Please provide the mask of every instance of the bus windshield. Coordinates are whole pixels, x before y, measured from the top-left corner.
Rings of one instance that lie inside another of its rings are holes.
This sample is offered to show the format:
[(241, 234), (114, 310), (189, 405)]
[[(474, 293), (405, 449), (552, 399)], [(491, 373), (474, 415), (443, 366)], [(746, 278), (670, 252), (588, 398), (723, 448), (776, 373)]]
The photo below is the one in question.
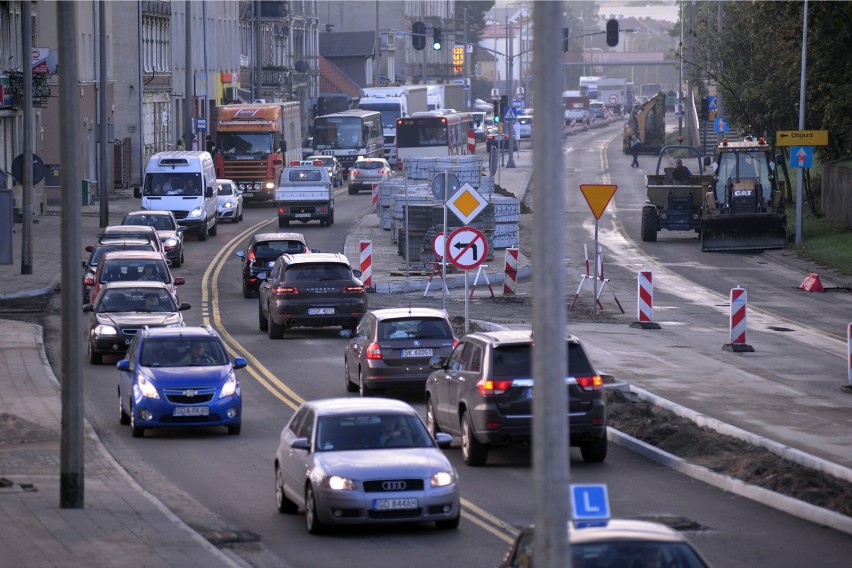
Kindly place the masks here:
[(401, 125), (397, 132), (397, 145), (401, 148), (410, 148), (434, 146), (448, 146), (448, 139), (447, 124), (438, 118), (428, 120), (415, 120), (405, 119)]
[(314, 124), (314, 148), (318, 150), (329, 149), (355, 149), (365, 147), (360, 119), (356, 117), (318, 117)]

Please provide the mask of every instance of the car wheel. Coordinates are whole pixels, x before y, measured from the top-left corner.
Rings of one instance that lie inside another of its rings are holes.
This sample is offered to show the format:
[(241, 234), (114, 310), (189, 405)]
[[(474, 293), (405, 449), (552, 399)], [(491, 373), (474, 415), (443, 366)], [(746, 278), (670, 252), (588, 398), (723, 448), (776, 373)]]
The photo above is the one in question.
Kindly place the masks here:
[(446, 520), (436, 521), (436, 528), (440, 530), (453, 530), (457, 529), (460, 523), (460, 515), (458, 515), (451, 519)]
[(218, 220), (214, 219), (212, 227), (210, 227), (209, 231), (209, 235), (212, 236), (216, 236), (218, 231)]
[(276, 464), (275, 473), (275, 494), (277, 510), (281, 513), (290, 514), (294, 514), (298, 512), (298, 505), (289, 499), (286, 495), (284, 491), (283, 474), (280, 467)]
[(353, 195), (357, 193), (357, 191), (350, 186), (349, 188), (348, 186), (348, 193), (349, 195)]
[(171, 267), (174, 268), (178, 268), (181, 266), (182, 262), (181, 255), (178, 255), (178, 257), (172, 261)]
[(272, 318), (270, 311), (267, 318), (267, 323), (268, 328), (267, 330), (269, 339), (283, 339), (284, 325), (276, 324)]
[(317, 517), (316, 504), (314, 490), (310, 484), (306, 488), (305, 501), (306, 515), (306, 525), (309, 534), (315, 535), (324, 532), (324, 527)]
[(201, 226), (198, 232), (198, 240), (201, 241), (206, 241), (208, 237), (208, 226), (206, 220)]
[(258, 322), (259, 330), (263, 332), (268, 331), (268, 321), (262, 311), (260, 302), (258, 302)]
[(359, 387), (351, 381), (350, 376), (349, 367), (345, 357), (344, 359), (344, 378), (345, 382), (346, 392), (350, 393), (359, 392)]
[(118, 395), (119, 424), (126, 426), (130, 424), (130, 417), (124, 410), (122, 404), (121, 393), (119, 388)]
[(286, 219), (279, 217), (278, 222), (279, 229), (280, 228), (285, 228), (289, 226), (289, 221)]
[(244, 298), (250, 298), (253, 296), (253, 292), (250, 287), (248, 283), (244, 280), (242, 286), (242, 291)]
[(237, 424), (228, 425), (227, 430), (228, 430), (228, 434), (234, 436), (239, 435), (241, 432), (241, 423), (237, 423)]
[(581, 454), (584, 461), (588, 463), (600, 463), (604, 461), (607, 455), (608, 441), (606, 434), (604, 434), (601, 438), (584, 443), (580, 445)]
[(144, 429), (136, 425), (136, 413), (135, 408), (131, 405), (129, 414), (130, 420), (131, 436), (135, 438), (140, 438), (144, 436)]
[(102, 365), (102, 354), (96, 352), (92, 344), (91, 339), (88, 343), (89, 362), (93, 365)]
[(465, 463), (470, 466), (481, 466), (486, 464), (488, 453), (488, 447), (477, 440), (475, 436), (469, 415), (466, 411), (462, 417), (462, 429), (461, 444), (462, 456)]
[(429, 397), (426, 402), (426, 419), (427, 427), (429, 431), (434, 439), (440, 430), (437, 424), (436, 416), (435, 416), (433, 403)]
[(359, 367), (359, 394), (362, 398), (365, 397), (371, 397), (375, 395), (376, 391), (366, 385), (364, 379), (362, 370)]

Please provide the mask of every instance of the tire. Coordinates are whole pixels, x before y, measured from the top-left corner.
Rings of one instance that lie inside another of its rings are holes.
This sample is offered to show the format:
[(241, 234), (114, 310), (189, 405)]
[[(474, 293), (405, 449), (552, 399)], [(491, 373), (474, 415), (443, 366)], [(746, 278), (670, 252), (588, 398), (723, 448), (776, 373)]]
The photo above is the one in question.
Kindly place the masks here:
[(218, 220), (214, 218), (212, 227), (209, 230), (209, 235), (212, 236), (216, 236), (218, 231)]
[(329, 219), (320, 219), (319, 223), (321, 227), (326, 227), (329, 225), (328, 220)]
[(228, 435), (235, 436), (240, 434), (241, 432), (241, 423), (237, 423), (237, 424), (230, 425), (227, 427)]
[(488, 446), (478, 441), (475, 436), (469, 415), (466, 411), (462, 416), (462, 442), (461, 446), (463, 461), (469, 466), (475, 467), (485, 465), (487, 461), (488, 451)]
[(313, 489), (311, 485), (307, 485), (305, 492), (305, 506), (306, 510), (305, 515), (306, 521), (306, 525), (308, 533), (314, 535), (321, 534), (325, 531), (325, 527), (317, 518), (315, 497)]
[(125, 425), (125, 426), (130, 424), (130, 417), (124, 410), (121, 404), (121, 394), (119, 389), (118, 396), (119, 422), (120, 425)]
[(279, 466), (276, 463), (275, 472), (275, 491), (276, 505), (279, 512), (285, 514), (294, 514), (298, 512), (298, 505), (289, 499), (284, 492), (283, 475)]
[(206, 220), (202, 225), (198, 233), (198, 240), (201, 241), (206, 241), (208, 237), (208, 228)]
[(644, 206), (642, 210), (641, 227), (641, 239), (645, 242), (656, 242), (658, 229), (658, 213), (655, 206)]
[(91, 340), (88, 343), (89, 362), (93, 365), (101, 365), (103, 361), (102, 358), (102, 354), (95, 352)]
[(136, 425), (136, 413), (135, 408), (131, 405), (129, 416), (130, 419), (129, 423), (131, 430), (131, 436), (134, 438), (142, 438), (144, 435), (144, 429)]
[(455, 517), (447, 520), (437, 521), (435, 522), (437, 530), (454, 530), (458, 528), (460, 523), (460, 514)]
[(284, 326), (282, 325), (276, 324), (273, 320), (270, 312), (267, 317), (268, 335), (269, 339), (282, 339), (284, 332)]
[(289, 222), (288, 220), (281, 217), (279, 217), (278, 220), (278, 224), (279, 228), (285, 228), (289, 226)]
[(332, 225), (334, 224), (334, 210), (332, 209), (329, 219), (329, 224)]
[(244, 298), (249, 298), (253, 297), (253, 292), (250, 287), (248, 283), (244, 280), (243, 279), (242, 290), (242, 291)]
[(600, 463), (604, 461), (607, 455), (608, 441), (606, 434), (605, 434), (600, 438), (580, 445), (581, 454), (584, 461), (588, 463)]
[(351, 393), (359, 392), (359, 386), (353, 383), (350, 378), (349, 373), (349, 367), (347, 363), (346, 358), (344, 358), (344, 377), (346, 392)]
[(434, 407), (431, 398), (427, 398), (426, 405), (426, 420), (427, 428), (434, 439), (436, 436), (440, 431), (434, 411)]
[(371, 397), (375, 396), (376, 391), (365, 384), (362, 371), (359, 366), (359, 372), (358, 376), (359, 380), (358, 387), (360, 397), (364, 398)]
[(347, 190), (349, 195), (353, 195), (357, 193), (358, 192), (351, 187), (348, 187)]
[(258, 326), (260, 331), (264, 332), (268, 331), (268, 322), (267, 318), (263, 315), (262, 309), (258, 301)]
[(183, 259), (183, 253), (182, 248), (176, 259), (172, 261), (172, 265), (171, 266), (175, 268), (179, 268), (181, 266)]

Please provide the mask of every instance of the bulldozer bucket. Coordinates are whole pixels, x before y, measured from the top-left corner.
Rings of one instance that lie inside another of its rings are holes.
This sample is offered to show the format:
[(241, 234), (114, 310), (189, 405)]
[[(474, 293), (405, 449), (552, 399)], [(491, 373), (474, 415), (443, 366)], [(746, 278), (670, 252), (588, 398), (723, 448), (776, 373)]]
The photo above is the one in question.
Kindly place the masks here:
[(701, 238), (702, 251), (708, 252), (723, 251), (758, 251), (768, 249), (785, 248), (787, 240), (787, 226), (786, 215), (782, 213), (764, 213), (757, 214), (723, 215), (702, 219), (700, 232)]

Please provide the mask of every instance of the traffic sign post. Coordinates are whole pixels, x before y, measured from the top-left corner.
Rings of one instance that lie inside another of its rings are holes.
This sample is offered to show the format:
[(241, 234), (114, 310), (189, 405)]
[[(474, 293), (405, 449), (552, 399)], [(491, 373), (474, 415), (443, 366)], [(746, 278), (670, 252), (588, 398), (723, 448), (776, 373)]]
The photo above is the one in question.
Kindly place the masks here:
[[(614, 195), (618, 185), (602, 184), (581, 184), (580, 188), (595, 217), (595, 239), (594, 250), (598, 252), (599, 246), (599, 220)], [(597, 298), (597, 276), (593, 281), (593, 295), (595, 299)], [(593, 302), (593, 322), (596, 318), (597, 308), (597, 302)], [(595, 270), (594, 274), (598, 275), (598, 255), (595, 253)]]
[(465, 226), (454, 230), (445, 240), (444, 259), (449, 261), (455, 266), (464, 270), (465, 333), (469, 330), (469, 312), (468, 271), (481, 266), (488, 254), (488, 244), (485, 235), (476, 228)]

